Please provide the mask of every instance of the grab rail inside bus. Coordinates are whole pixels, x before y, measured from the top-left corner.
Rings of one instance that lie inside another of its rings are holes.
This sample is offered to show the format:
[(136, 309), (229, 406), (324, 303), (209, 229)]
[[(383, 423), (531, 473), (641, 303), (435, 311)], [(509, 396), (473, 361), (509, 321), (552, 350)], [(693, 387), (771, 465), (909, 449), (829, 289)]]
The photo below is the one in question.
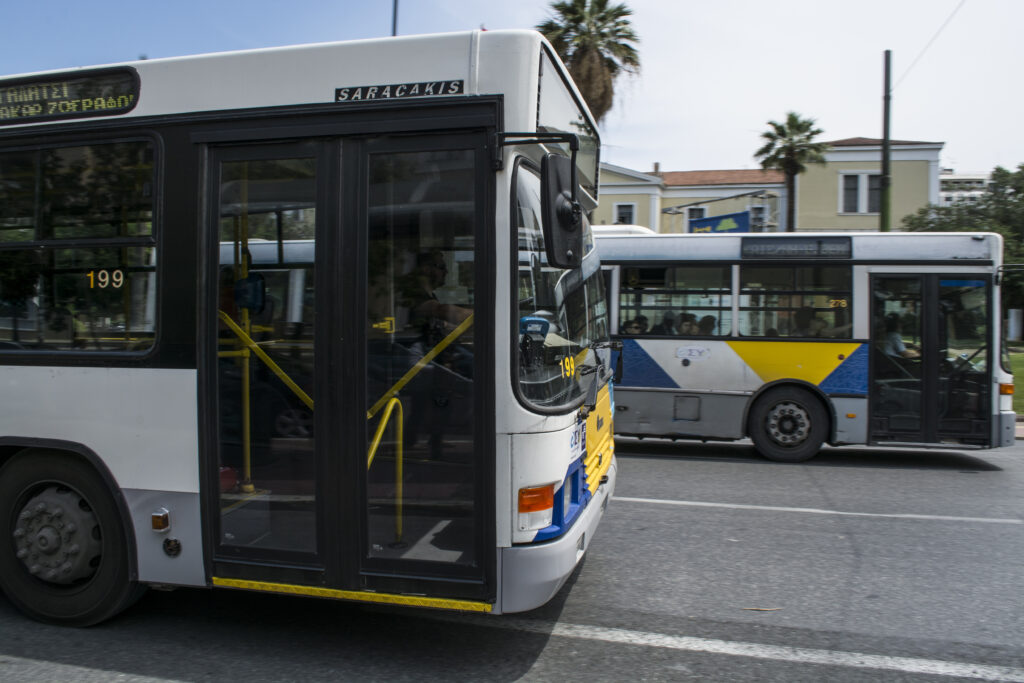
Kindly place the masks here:
[(403, 424), (404, 420), (402, 405), (398, 398), (391, 398), (388, 402), (374, 435), (367, 457), (367, 471), (372, 464), (383, 436), (384, 431), (393, 413), (397, 410), (396, 435), (395, 489), (395, 502), (396, 506), (395, 523), (395, 541), (400, 542), (402, 538), (403, 494)]
[[(259, 359), (312, 411), (314, 406), (312, 398), (287, 375), (254, 340), (223, 311), (218, 311), (219, 317), (238, 338), (246, 348), (256, 354)], [(237, 352), (219, 352), (219, 357), (226, 357)]]
[(475, 315), (471, 314), (426, 354), (411, 368), (389, 389), (380, 398), (367, 412), (367, 419), (371, 418), (393, 397), (427, 365), (468, 329), (472, 324)]
[[(395, 539), (397, 543), (402, 539), (403, 491), (403, 426), (404, 420), (401, 402), (392, 395), (402, 388), (397, 385), (388, 393), (392, 396), (386, 403), (386, 408), (373, 438), (367, 458), (367, 470), (372, 465), (383, 436), (384, 431), (393, 413), (397, 410), (397, 427), (395, 498), (396, 509), (395, 526)], [(223, 351), (218, 353), (218, 357), (234, 357), (252, 352), (311, 410), (315, 409), (313, 399), (282, 369), (273, 360), (225, 311), (218, 311), (218, 316), (235, 335), (245, 348), (239, 351)], [(427, 355), (433, 358), (451, 342), (446, 338)], [(248, 458), (246, 459), (243, 481), (251, 487), (251, 475)], [(247, 414), (249, 410), (249, 398), (246, 394), (243, 398), (243, 412)], [(369, 413), (367, 419), (373, 418), (373, 413)]]

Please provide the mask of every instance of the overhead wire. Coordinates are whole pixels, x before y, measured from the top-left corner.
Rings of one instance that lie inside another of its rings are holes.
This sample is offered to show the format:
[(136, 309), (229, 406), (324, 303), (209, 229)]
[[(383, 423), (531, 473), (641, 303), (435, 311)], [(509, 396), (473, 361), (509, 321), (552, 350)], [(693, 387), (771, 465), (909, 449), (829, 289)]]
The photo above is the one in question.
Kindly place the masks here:
[(893, 91), (902, 82), (935, 41), (948, 25), (963, 6), (967, 0), (961, 0), (958, 4), (928, 42), (903, 73), (893, 86)]

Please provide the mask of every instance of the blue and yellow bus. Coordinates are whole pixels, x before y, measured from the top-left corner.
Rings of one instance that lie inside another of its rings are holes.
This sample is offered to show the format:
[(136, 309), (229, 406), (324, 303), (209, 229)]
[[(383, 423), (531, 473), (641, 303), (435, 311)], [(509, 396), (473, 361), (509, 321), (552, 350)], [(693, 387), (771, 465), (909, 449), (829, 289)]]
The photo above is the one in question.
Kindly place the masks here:
[(1001, 236), (989, 233), (834, 233), (722, 235), (618, 235), (614, 226), (595, 232), (610, 294), (612, 326), (623, 342), (628, 361), (622, 383), (616, 387), (616, 433), (624, 435), (712, 440), (751, 439), (759, 452), (770, 459), (794, 462), (813, 457), (823, 444), (881, 444), (990, 449), (1013, 444), (1015, 417), (1012, 408), (1012, 378), (1001, 340), (1000, 300)]

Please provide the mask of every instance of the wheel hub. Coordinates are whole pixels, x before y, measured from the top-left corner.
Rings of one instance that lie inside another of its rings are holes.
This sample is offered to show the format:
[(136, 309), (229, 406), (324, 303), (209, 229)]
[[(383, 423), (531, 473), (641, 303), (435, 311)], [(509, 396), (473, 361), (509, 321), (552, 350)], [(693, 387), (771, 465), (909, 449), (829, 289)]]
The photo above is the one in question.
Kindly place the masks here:
[(13, 533), (17, 557), (31, 574), (49, 583), (68, 584), (93, 576), (98, 566), (101, 553), (101, 536), (97, 519), (85, 499), (71, 489), (54, 485), (47, 488), (30, 499), (21, 510)]
[(806, 410), (798, 404), (791, 402), (782, 402), (774, 406), (768, 414), (767, 425), (767, 432), (773, 440), (780, 445), (790, 447), (798, 445), (805, 441), (810, 433), (810, 419)]

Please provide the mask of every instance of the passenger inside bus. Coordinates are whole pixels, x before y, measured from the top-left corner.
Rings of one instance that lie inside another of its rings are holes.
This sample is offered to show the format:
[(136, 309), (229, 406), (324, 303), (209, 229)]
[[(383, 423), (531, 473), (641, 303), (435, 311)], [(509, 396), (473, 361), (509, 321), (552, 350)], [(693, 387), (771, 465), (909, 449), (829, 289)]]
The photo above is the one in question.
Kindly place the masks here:
[(684, 336), (695, 335), (698, 331), (697, 319), (695, 314), (689, 313), (682, 313), (679, 315), (678, 330), (678, 334)]
[(448, 267), (443, 254), (440, 250), (428, 250), (417, 255), (415, 268), (398, 282), (401, 304), (410, 311), (410, 324), (423, 324), (441, 321), (451, 326), (459, 324), (469, 316), (471, 311), (456, 305), (440, 303), (436, 294), (436, 289), (444, 284), (448, 273)]
[(885, 319), (885, 336), (882, 348), (884, 353), (890, 357), (905, 358), (918, 358), (920, 354), (918, 350), (913, 345), (907, 346), (902, 338), (902, 325), (899, 313), (889, 313)]
[(673, 335), (677, 333), (675, 325), (676, 316), (668, 311), (664, 314), (662, 322), (657, 324), (651, 329), (651, 333), (657, 335)]
[(622, 334), (635, 335), (640, 334), (642, 330), (641, 325), (635, 319), (631, 319), (626, 321), (622, 326)]

